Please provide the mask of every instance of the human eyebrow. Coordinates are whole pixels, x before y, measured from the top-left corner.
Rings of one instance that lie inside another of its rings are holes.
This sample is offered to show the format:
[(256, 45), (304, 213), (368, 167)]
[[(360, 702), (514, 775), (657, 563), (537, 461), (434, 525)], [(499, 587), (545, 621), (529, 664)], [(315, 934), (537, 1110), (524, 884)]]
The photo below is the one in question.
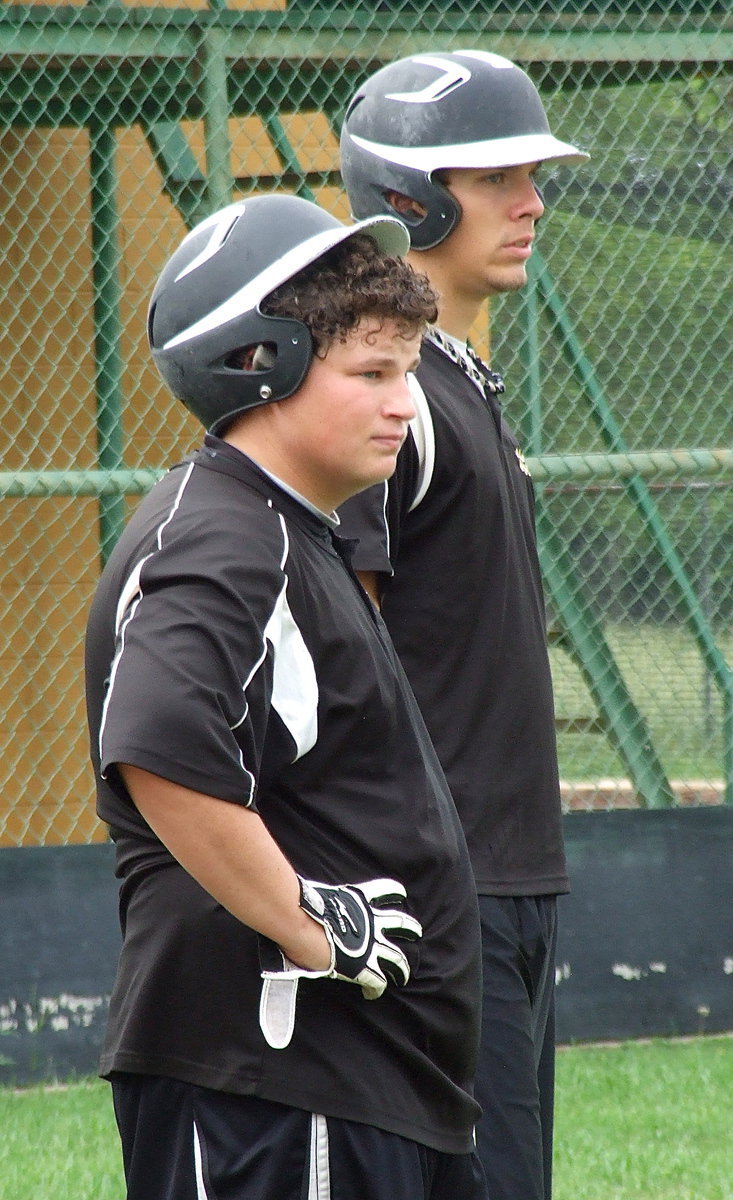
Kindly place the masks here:
[(397, 366), (397, 359), (389, 356), (380, 356), (365, 359), (353, 365), (353, 369), (360, 374), (380, 374), (385, 372), (389, 373), (395, 370)]
[(359, 370), (368, 370), (387, 369), (394, 366), (396, 359), (391, 356), (375, 356), (364, 360), (359, 365)]

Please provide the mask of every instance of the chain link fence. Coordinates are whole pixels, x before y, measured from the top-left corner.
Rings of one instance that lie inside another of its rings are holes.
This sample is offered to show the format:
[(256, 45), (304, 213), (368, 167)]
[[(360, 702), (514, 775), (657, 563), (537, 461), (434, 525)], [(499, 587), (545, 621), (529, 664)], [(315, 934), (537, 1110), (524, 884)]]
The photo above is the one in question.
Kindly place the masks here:
[(343, 220), (349, 217), (338, 174), (338, 129), (346, 102), (360, 81), (380, 65), (411, 52), (476, 47), (506, 55), (525, 66), (540, 89), (556, 133), (590, 151), (590, 165), (543, 173), (546, 207), (529, 287), (494, 303), (474, 329), (474, 342), (508, 378), (507, 405), (535, 475), (564, 792), (568, 809), (733, 802), (733, 403), (733, 291), (733, 20), (728, 3), (666, 0), (455, 0), (332, 0), (211, 0), (210, 5), (78, 3), (65, 6), (0, 3), (0, 440), (0, 525), (2, 533), (0, 845), (84, 842), (106, 837), (94, 818), (83, 708), (82, 645), (86, 610), (104, 557), (140, 492), (200, 438), (195, 422), (167, 396), (149, 360), (145, 337), (146, 305), (155, 277), (191, 222), (248, 191), (283, 189), (314, 197)]

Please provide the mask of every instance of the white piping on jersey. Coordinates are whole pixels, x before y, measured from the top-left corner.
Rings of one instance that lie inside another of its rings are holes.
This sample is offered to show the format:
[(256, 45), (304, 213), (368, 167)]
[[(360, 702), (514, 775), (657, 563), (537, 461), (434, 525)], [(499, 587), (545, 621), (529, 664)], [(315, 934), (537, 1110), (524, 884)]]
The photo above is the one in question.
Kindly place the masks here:
[(296, 752), (293, 762), (303, 756), (315, 745), (318, 734), (317, 710), (319, 694), (315, 665), (288, 604), (287, 589), (289, 580), (285, 568), (289, 551), (289, 541), (285, 519), (278, 514), (285, 544), (280, 566), (286, 579), (265, 630), (264, 637), (273, 646), (274, 656), (273, 685), (271, 702), (295, 742)]
[[(127, 627), (134, 617), (143, 595), (140, 579), (143, 566), (152, 556), (153, 551), (136, 564), (122, 588), (116, 609), (115, 624), (115, 637), (119, 639), (119, 648), (112, 662), (109, 681), (103, 707), (98, 740), (100, 759), (103, 759), (102, 745), (109, 705), (118, 669), (125, 647), (125, 638)], [(192, 462), (186, 470), (167, 517), (158, 528), (156, 536), (156, 544), (159, 551), (162, 547), (162, 539), (163, 531), (173, 518), (179, 507), (185, 489), (193, 471), (194, 465)]]
[(408, 511), (412, 511), (420, 504), (427, 492), (433, 477), (435, 462), (435, 432), (428, 402), (422, 387), (414, 374), (409, 373), (407, 377), (411, 395), (417, 413), (409, 423), (418, 454), (419, 468), (417, 489)]
[(276, 475), (264, 468), (261, 464), (257, 463), (259, 470), (274, 482), (278, 487), (330, 527), (336, 529), (341, 524), (337, 512), (326, 513), (319, 509), (305, 497)]
[(203, 1173), (203, 1158), (201, 1148), (201, 1140), (195, 1119), (193, 1125), (193, 1142), (195, 1173), (196, 1191), (197, 1200), (211, 1200), (207, 1191)]
[[(242, 685), (245, 702), (244, 712), (230, 729), (237, 729), (247, 717), (246, 689), (266, 657), (268, 640), (274, 649), (274, 672), (271, 702), (294, 740), (296, 748), (295, 761), (310, 750), (317, 740), (317, 718), (318, 688), (314, 664), (288, 605), (287, 592), (288, 578), (284, 571), (289, 549), (289, 541), (284, 520), (280, 514), (279, 518), (283, 537), (283, 551), (280, 564), (285, 580), (264, 632), (262, 653)], [(116, 612), (115, 634), (119, 641), (119, 648), (113, 660), (108, 687), (104, 702), (99, 734), (99, 755), (103, 761), (103, 738), (109, 706), (119, 666), (125, 649), (127, 628), (135, 616), (143, 595), (141, 576), (144, 565), (154, 555), (155, 550), (137, 562), (121, 590)], [(168, 514), (157, 530), (156, 545), (158, 550), (162, 549), (163, 532), (179, 508), (184, 491), (196, 464), (190, 463)], [(239, 762), (248, 783), (247, 807), (252, 804), (256, 785), (255, 775), (247, 768), (240, 747)]]
[(386, 541), (386, 553), (388, 558), (391, 559), (391, 536), (390, 527), (387, 515), (387, 509), (389, 494), (389, 488), (388, 479), (381, 485), (383, 490), (382, 513), (382, 523)]
[[(249, 708), (246, 699), (246, 689), (266, 659), (268, 642), (272, 645), (274, 653), (273, 684), (271, 703), (290, 733), (296, 746), (295, 761), (309, 751), (318, 739), (317, 708), (319, 695), (315, 666), (289, 606), (287, 596), (288, 577), (285, 568), (289, 551), (289, 540), (286, 523), (282, 515), (278, 513), (283, 539), (283, 552), (279, 563), (284, 576), (284, 582), (264, 631), (262, 652), (242, 687), (245, 698), (245, 706), (241, 718), (230, 728), (237, 729), (246, 718)], [(268, 507), (273, 508), (272, 502), (268, 500)]]
[(309, 1184), (307, 1200), (331, 1200), (331, 1191), (328, 1132), (327, 1120), (325, 1116), (318, 1114), (311, 1114), (311, 1121)]

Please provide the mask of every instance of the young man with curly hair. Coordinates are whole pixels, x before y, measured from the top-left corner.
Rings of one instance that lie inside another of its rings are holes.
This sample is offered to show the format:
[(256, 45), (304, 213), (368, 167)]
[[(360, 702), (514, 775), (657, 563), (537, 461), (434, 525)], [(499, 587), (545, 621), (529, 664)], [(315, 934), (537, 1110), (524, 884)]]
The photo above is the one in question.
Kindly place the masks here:
[(347, 497), (391, 474), (413, 412), (406, 376), (417, 364), (422, 331), (436, 315), (433, 289), (398, 257), (408, 248), (403, 225), (387, 217), (347, 227), (303, 199), (269, 195), (234, 204), (196, 227), (168, 262), (153, 293), (147, 325), (153, 356), (165, 381), (208, 430), (202, 447), (160, 481), (138, 508), (105, 568), (90, 614), (87, 639), (87, 696), (99, 812), (116, 844), (123, 943), (100, 1070), (112, 1085), (130, 1200), (487, 1200), (472, 1136), (478, 1110), (470, 1091), (478, 1040), (479, 952), (478, 914), (465, 840), (439, 764), (384, 625), (355, 578), (334, 511)]

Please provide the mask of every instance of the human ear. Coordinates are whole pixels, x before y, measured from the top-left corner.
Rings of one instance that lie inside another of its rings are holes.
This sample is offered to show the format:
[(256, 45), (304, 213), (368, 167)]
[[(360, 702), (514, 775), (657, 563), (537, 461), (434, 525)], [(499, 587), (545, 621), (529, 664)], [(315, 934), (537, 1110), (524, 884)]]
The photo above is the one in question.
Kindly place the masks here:
[(410, 217), (418, 219), (422, 219), (427, 215), (427, 211), (420, 203), (401, 193), (393, 191), (390, 191), (384, 194), (387, 202), (394, 210), (398, 216), (403, 216), (409, 219)]

